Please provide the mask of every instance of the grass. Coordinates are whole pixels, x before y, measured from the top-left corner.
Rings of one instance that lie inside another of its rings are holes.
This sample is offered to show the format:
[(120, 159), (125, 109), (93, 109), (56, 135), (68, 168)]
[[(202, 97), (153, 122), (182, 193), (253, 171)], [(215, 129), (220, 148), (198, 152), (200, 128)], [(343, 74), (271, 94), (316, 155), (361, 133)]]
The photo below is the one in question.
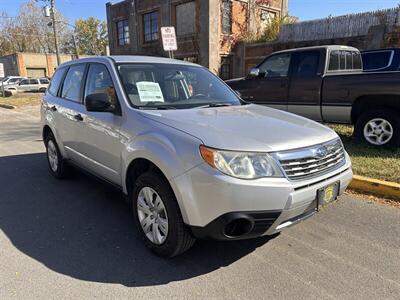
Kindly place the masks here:
[(18, 93), (18, 94), (8, 97), (0, 97), (0, 106), (9, 108), (14, 107), (31, 106), (40, 104), (43, 94), (41, 93)]
[(352, 160), (354, 174), (389, 181), (400, 183), (400, 149), (379, 149), (359, 142), (352, 136), (353, 132), (353, 127), (348, 125), (328, 125), (338, 133), (342, 140), (346, 149)]

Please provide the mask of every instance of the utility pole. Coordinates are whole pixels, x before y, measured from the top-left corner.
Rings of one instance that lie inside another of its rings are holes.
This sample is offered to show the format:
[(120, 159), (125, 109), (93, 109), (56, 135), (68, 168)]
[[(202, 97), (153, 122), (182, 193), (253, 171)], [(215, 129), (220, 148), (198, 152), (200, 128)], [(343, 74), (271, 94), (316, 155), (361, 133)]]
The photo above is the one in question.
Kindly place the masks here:
[(61, 61), (59, 51), (58, 43), (56, 26), (55, 11), (54, 7), (55, 5), (55, 0), (50, 0), (50, 9), (52, 21), (54, 38), (55, 43), (55, 47), (57, 59), (57, 64), (60, 65), (61, 63)]

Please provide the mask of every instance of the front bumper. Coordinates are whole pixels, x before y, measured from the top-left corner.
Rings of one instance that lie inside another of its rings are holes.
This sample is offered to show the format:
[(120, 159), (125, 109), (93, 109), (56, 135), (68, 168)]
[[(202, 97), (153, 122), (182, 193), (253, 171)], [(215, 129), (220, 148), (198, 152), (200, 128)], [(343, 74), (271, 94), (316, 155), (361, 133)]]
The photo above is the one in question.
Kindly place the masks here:
[[(186, 173), (171, 180), (171, 184), (177, 197), (185, 223), (191, 227), (195, 236), (203, 238), (208, 237), (216, 239), (229, 239), (248, 238), (265, 235), (271, 235), (280, 231), (285, 228), (309, 217), (315, 213), (317, 192), (321, 188), (336, 182), (340, 182), (339, 195), (343, 193), (352, 180), (352, 173), (350, 159), (346, 153), (346, 165), (329, 173), (312, 179), (300, 181), (291, 181), (285, 178), (266, 178), (255, 180), (243, 180), (224, 175), (205, 164), (196, 167)], [(226, 225), (239, 216), (244, 220), (248, 220), (251, 224), (252, 229), (242, 235), (233, 237), (226, 233)]]

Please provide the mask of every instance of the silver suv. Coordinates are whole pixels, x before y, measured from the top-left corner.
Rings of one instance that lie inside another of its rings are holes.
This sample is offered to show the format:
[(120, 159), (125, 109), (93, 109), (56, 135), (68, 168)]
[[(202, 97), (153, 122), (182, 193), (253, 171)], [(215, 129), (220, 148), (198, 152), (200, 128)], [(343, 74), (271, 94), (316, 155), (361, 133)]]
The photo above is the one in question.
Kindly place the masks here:
[(345, 190), (352, 178), (351, 162), (335, 132), (320, 124), (292, 114), (244, 102), (222, 81), (205, 68), (191, 63), (161, 58), (133, 56), (115, 56), (83, 59), (63, 64), (56, 70), (41, 107), (43, 132), (50, 172), (58, 179), (66, 176), (71, 165), (80, 167), (121, 188), (132, 206), (133, 215), (145, 244), (157, 254), (170, 257), (180, 254), (192, 246), (196, 238), (210, 238), (226, 240), (250, 238), (273, 234), (313, 215), (323, 206), (333, 201)]

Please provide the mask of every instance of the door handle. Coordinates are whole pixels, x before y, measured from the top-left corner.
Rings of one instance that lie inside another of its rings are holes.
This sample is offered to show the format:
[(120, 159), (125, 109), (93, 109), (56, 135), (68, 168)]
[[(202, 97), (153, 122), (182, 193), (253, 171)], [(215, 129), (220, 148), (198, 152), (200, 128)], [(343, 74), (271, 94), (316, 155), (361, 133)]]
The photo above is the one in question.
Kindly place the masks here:
[(50, 107), (50, 110), (54, 112), (58, 110), (57, 109), (55, 105), (54, 105)]
[(83, 121), (83, 116), (82, 118), (81, 114), (76, 114), (75, 116), (74, 114), (74, 119), (78, 121)]

